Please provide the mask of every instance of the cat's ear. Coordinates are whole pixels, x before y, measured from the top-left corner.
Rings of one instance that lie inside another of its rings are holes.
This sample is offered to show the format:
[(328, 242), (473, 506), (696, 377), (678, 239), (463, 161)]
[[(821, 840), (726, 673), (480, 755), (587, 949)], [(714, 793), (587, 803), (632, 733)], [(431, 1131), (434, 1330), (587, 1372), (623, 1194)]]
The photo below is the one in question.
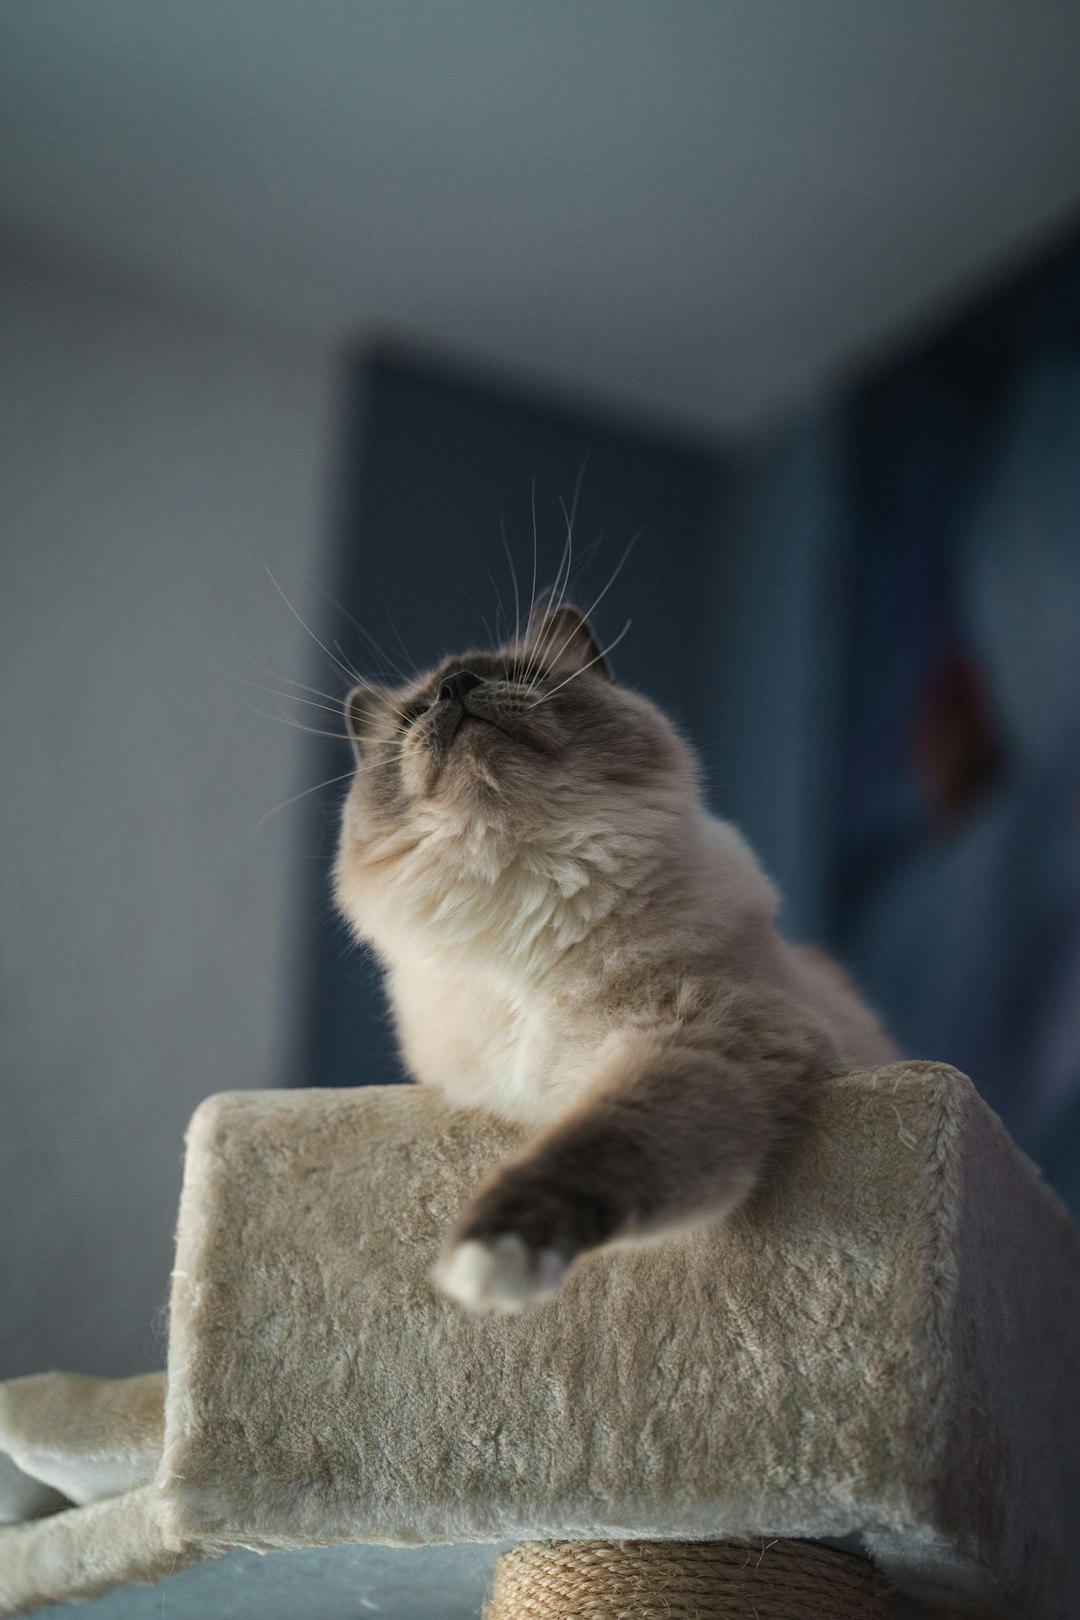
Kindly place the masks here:
[(611, 671), (605, 660), (601, 646), (585, 616), (570, 604), (563, 603), (546, 612), (533, 639), (544, 651), (544, 661), (553, 664), (565, 664), (579, 669), (587, 667), (611, 680)]
[(379, 687), (366, 683), (352, 688), (345, 701), (344, 712), (348, 734), (358, 761), (362, 758), (366, 749), (373, 739), (379, 716), (385, 712), (388, 705), (387, 696)]

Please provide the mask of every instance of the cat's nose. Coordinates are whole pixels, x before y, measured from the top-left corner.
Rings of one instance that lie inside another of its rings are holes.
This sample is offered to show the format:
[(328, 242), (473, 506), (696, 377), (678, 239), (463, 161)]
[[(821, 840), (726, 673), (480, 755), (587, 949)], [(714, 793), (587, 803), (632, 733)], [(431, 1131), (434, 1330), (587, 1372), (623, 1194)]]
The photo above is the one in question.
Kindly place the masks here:
[(483, 678), (468, 670), (462, 670), (446, 678), (441, 685), (439, 691), (439, 699), (454, 701), (464, 706), (465, 695), (474, 688), (483, 683)]

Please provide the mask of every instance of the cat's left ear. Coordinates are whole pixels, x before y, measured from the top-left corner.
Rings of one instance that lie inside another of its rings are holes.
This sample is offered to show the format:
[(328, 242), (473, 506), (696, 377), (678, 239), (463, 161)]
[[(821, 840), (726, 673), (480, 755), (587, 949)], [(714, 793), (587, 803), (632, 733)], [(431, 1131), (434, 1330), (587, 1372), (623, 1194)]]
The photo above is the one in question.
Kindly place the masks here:
[(571, 605), (563, 603), (545, 615), (536, 639), (545, 648), (545, 659), (553, 664), (564, 663), (579, 668), (588, 667), (608, 679), (612, 678), (611, 670), (605, 660), (600, 643), (584, 615)]
[(349, 693), (345, 701), (344, 712), (348, 734), (358, 761), (362, 759), (366, 748), (370, 745), (379, 716), (387, 708), (387, 696), (381, 689), (372, 684), (356, 685)]

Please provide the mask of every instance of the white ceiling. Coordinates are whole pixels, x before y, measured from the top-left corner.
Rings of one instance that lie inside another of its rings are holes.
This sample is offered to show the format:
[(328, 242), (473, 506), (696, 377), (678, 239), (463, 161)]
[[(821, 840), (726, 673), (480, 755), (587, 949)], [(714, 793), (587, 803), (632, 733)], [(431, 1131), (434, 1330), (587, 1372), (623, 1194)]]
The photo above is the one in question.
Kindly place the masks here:
[(758, 423), (925, 320), (1065, 220), (1080, 204), (1080, 5), (1061, 0), (2, 0), (0, 7), (0, 224), (8, 234), (327, 338), (390, 332), (700, 429), (730, 431)]

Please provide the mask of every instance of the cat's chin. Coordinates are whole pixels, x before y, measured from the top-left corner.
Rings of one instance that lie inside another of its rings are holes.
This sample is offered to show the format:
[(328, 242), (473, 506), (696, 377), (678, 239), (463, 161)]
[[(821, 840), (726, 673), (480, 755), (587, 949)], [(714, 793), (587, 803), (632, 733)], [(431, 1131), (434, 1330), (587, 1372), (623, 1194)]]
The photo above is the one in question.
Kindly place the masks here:
[(447, 759), (463, 751), (484, 758), (506, 752), (524, 750), (532, 754), (551, 755), (555, 750), (555, 740), (548, 728), (518, 716), (496, 718), (470, 713), (463, 720), (447, 749)]
[(425, 796), (434, 799), (470, 799), (478, 793), (484, 796), (505, 791), (507, 767), (512, 767), (511, 757), (518, 749), (517, 742), (490, 722), (467, 716), (447, 746), (432, 749), (424, 762)]
[(461, 722), (447, 750), (447, 757), (480, 749), (486, 751), (500, 745), (500, 739), (514, 741), (510, 733), (496, 722), (475, 714), (467, 714)]
[(498, 722), (468, 715), (447, 744), (434, 739), (421, 755), (405, 763), (406, 788), (417, 798), (431, 801), (473, 803), (478, 799), (489, 806), (495, 800), (510, 810), (522, 794), (530, 796), (537, 786), (536, 771), (542, 765), (539, 756), (553, 757), (557, 749), (541, 730), (517, 721)]

